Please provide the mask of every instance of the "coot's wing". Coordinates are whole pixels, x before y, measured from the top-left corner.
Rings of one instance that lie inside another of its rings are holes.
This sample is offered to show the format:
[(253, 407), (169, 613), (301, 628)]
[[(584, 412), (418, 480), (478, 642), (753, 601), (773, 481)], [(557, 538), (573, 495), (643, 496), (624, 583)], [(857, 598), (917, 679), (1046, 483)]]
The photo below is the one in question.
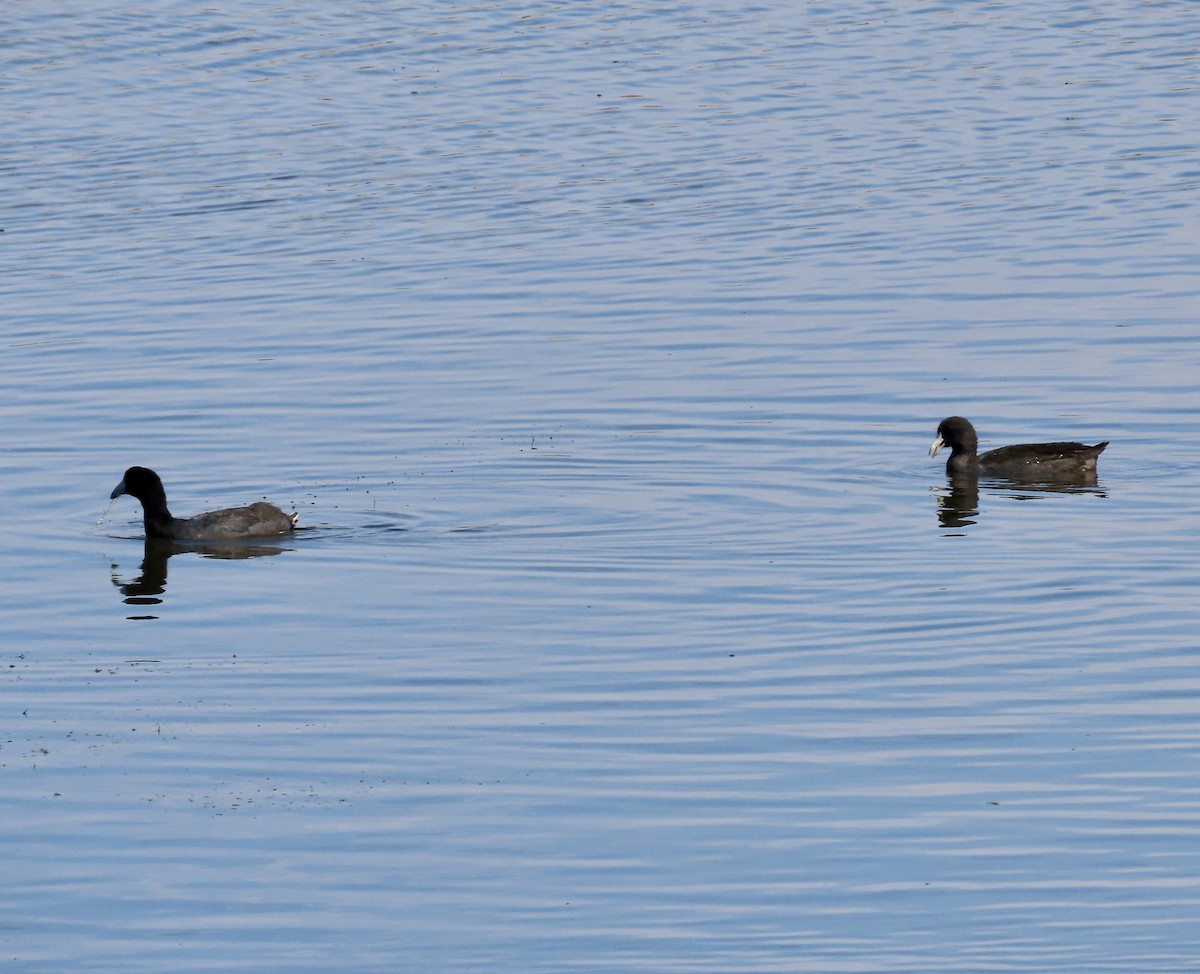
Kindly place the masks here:
[(187, 519), (180, 519), (175, 522), (175, 537), (184, 540), (211, 540), (215, 541), (262, 538), (278, 536), (290, 532), (294, 527), (295, 515), (288, 515), (273, 505), (263, 502), (259, 502), (249, 506), (203, 513)]

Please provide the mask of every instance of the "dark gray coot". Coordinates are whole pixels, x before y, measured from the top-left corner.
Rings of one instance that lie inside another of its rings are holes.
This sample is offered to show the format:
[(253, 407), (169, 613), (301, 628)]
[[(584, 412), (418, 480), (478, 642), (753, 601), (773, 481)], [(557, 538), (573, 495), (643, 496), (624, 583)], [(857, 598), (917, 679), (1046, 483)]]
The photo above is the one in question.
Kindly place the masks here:
[(260, 501), (248, 506), (202, 513), (190, 518), (175, 518), (168, 510), (162, 479), (152, 470), (137, 465), (127, 469), (121, 481), (111, 493), (112, 500), (127, 493), (142, 503), (147, 538), (204, 541), (223, 541), (272, 537), (289, 533), (294, 529), (298, 513), (287, 514), (274, 505)]
[(999, 448), (977, 455), (978, 439), (973, 425), (964, 417), (954, 416), (944, 419), (939, 425), (936, 437), (928, 451), (932, 458), (946, 445), (951, 451), (945, 470), (950, 475), (986, 476), (1018, 480), (1057, 479), (1076, 477), (1095, 472), (1098, 457), (1109, 444), (1105, 441), (1091, 446), (1075, 442), (1060, 442), (1016, 445)]

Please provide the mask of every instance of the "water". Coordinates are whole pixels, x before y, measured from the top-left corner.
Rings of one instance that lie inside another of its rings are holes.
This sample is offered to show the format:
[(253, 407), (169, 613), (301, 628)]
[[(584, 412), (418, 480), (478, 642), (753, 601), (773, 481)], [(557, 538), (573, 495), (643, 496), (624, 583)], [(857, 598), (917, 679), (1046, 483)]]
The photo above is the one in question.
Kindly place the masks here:
[[(1189, 4), (1045, 4), (1010, 5), (431, 6), (11, 8), (3, 48), (3, 377), (0, 790), (6, 845), (0, 954), (12, 971), (739, 971), (1192, 970), (1200, 959), (1197, 624), (1197, 39)], [(987, 446), (1041, 439), (1111, 440), (1095, 489), (1069, 494), (990, 484), (956, 497), (925, 451), (940, 419), (955, 412), (973, 418)], [(121, 497), (98, 525), (110, 490), (133, 462), (160, 470), (176, 514), (267, 499), (298, 510), (304, 530), (265, 550), (194, 550), (147, 558), (136, 503)]]

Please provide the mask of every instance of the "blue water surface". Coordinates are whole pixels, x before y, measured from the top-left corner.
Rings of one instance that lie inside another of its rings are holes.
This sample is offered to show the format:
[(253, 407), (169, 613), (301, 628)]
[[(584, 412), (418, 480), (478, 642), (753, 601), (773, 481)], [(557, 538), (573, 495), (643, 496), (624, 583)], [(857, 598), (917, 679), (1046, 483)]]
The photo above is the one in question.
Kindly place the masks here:
[[(1189, 971), (1200, 965), (1200, 755), (1198, 190), (1198, 29), (1187, 3), (665, 4), (12, 5), (4, 29), (0, 359), (0, 601), (0, 819), (6, 826), (0, 955), (12, 972), (740, 972)], [(1070, 491), (986, 482), (957, 493), (925, 451), (942, 417), (971, 417), (986, 447), (1044, 439), (1109, 440), (1096, 484)], [(131, 463), (157, 469), (177, 515), (266, 499), (299, 512), (302, 530), (274, 544), (156, 554), (145, 548), (138, 504), (109, 493)]]

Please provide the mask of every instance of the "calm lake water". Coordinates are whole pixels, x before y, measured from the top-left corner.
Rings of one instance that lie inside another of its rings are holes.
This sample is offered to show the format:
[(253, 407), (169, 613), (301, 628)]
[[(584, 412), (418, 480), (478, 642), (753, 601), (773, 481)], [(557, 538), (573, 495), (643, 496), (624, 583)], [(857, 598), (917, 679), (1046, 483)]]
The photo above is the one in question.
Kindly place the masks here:
[[(0, 814), (5, 833), (0, 954), (6, 972), (680, 972), (1191, 971), (1200, 966), (1200, 220), (1200, 24), (1192, 3), (799, 4), (100, 5), (8, 5), (1, 44), (2, 313)], [(1066, 493), (993, 483), (956, 493), (926, 450), (942, 417), (972, 417), (986, 446), (1043, 439), (1110, 440), (1095, 487)], [(267, 498), (299, 512), (303, 530), (274, 546), (146, 552), (137, 502), (107, 496), (131, 463), (158, 469), (177, 515)]]

